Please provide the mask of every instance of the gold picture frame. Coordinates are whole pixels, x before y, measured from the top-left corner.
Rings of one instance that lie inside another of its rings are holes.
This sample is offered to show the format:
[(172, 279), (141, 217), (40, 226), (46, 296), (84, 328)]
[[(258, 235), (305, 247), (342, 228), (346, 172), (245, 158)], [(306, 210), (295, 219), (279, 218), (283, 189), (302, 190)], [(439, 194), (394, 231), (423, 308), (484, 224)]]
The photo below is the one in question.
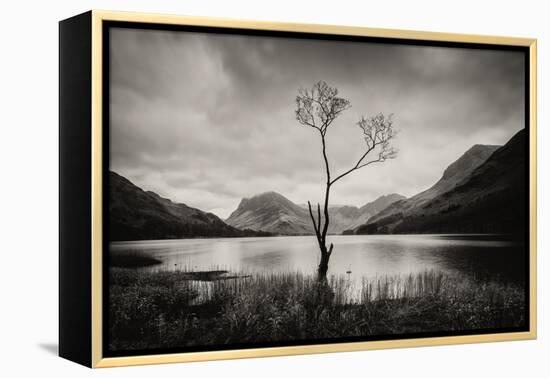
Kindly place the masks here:
[[(537, 238), (536, 225), (537, 194), (536, 167), (536, 124), (537, 120), (536, 97), (536, 63), (537, 39), (399, 30), (344, 26), (266, 22), (153, 14), (101, 11), (95, 10), (84, 15), (90, 26), (91, 88), (90, 119), (91, 123), (90, 170), (91, 195), (89, 241), (89, 257), (79, 269), (89, 269), (90, 293), (84, 296), (90, 301), (89, 328), (90, 353), (89, 358), (74, 357), (64, 344), (71, 345), (69, 332), (75, 333), (74, 329), (66, 330), (60, 342), (60, 355), (95, 368), (151, 364), (292, 355), (409, 347), (536, 339), (537, 334), (536, 247)], [(269, 31), (384, 38), (419, 41), (448, 42), (528, 47), (529, 53), (529, 125), (530, 129), (529, 204), (529, 273), (529, 331), (518, 332), (372, 341), (349, 342), (326, 344), (239, 349), (116, 357), (104, 357), (102, 349), (104, 333), (102, 320), (103, 308), (103, 241), (102, 230), (104, 185), (103, 180), (103, 87), (103, 24), (108, 21), (197, 26), (204, 27), (231, 28)], [(76, 315), (67, 310), (68, 306), (61, 303), (60, 321), (64, 324)], [(69, 282), (69, 277), (60, 281), (61, 291)], [(67, 105), (61, 101), (61, 108)]]

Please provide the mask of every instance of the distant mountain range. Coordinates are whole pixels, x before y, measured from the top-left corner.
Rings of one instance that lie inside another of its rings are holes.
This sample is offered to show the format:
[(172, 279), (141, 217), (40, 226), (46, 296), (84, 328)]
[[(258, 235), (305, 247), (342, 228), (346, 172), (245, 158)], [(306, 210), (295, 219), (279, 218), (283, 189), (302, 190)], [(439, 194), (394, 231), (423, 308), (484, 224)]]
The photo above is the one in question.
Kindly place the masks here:
[(429, 189), (410, 198), (396, 202), (371, 218), (364, 224), (351, 231), (356, 234), (395, 233), (518, 233), (524, 232), (525, 192), (527, 175), (525, 157), (526, 134), (522, 129), (504, 146), (495, 146), (475, 145), (446, 169), (441, 179)]
[(248, 230), (239, 230), (227, 224), (215, 215), (180, 203), (175, 203), (168, 199), (164, 198), (153, 192), (143, 190), (115, 172), (109, 172), (109, 237), (111, 241), (132, 240), (147, 240), (198, 237), (228, 237), (251, 236), (267, 236), (260, 233)]
[[(253, 230), (259, 230), (286, 235), (302, 235), (314, 233), (307, 205), (298, 205), (277, 192), (266, 192), (252, 197), (242, 199), (237, 208), (225, 222), (236, 228), (247, 228)], [(359, 208), (354, 206), (333, 206), (329, 208), (330, 219), (329, 226), (329, 233), (338, 234), (349, 228), (361, 225), (374, 215), (395, 201), (406, 198), (398, 194), (389, 194)]]
[(405, 199), (406, 197), (399, 194), (394, 193), (392, 194), (384, 195), (376, 199), (375, 201), (368, 203), (357, 210), (357, 216), (353, 220), (351, 224), (342, 229), (342, 231), (349, 228), (354, 228), (365, 223), (371, 218), (389, 206), (398, 201)]
[[(522, 130), (503, 146), (474, 145), (444, 171), (441, 179), (428, 189), (407, 199), (397, 193), (383, 196), (361, 207), (340, 205), (329, 207), (330, 218), (329, 234), (442, 233), (523, 233), (527, 225), (525, 221), (527, 168), (525, 151), (526, 133)], [(292, 235), (312, 235), (313, 229), (307, 205), (298, 205), (276, 192), (268, 192), (242, 199), (236, 210), (225, 221), (213, 214), (161, 197), (155, 193), (143, 190), (115, 172), (109, 172), (109, 240), (142, 240), (199, 237), (226, 237)]]

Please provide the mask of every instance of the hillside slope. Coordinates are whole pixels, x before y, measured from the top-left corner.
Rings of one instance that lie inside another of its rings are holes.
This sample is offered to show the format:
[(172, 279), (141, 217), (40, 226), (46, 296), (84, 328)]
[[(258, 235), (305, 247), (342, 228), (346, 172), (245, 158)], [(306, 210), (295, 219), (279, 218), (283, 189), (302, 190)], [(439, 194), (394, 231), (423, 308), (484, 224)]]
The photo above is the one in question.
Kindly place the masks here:
[(242, 199), (238, 207), (226, 220), (227, 223), (237, 228), (245, 228), (253, 230), (270, 232), (287, 235), (313, 234), (313, 228), (309, 216), (308, 210), (297, 205), (280, 194), (275, 192), (267, 192), (250, 197)]
[(505, 145), (497, 149), (481, 164), (468, 164), (464, 170), (464, 165), (453, 163), (445, 172), (442, 181), (451, 168), (461, 167), (461, 175), (452, 175), (461, 179), (451, 185), (445, 186), (443, 190), (430, 198), (421, 197), (425, 192), (411, 198), (416, 202), (408, 200), (398, 202), (371, 219), (365, 224), (357, 229), (355, 233), (469, 233), (522, 233), (525, 227), (525, 194), (527, 174), (525, 156), (526, 134), (522, 129)]
[(212, 213), (207, 213), (180, 203), (175, 203), (152, 192), (147, 192), (136, 186), (128, 180), (114, 172), (109, 172), (109, 237), (110, 241), (168, 239), (190, 237), (212, 237), (217, 236), (222, 237), (239, 236), (243, 234), (240, 230), (228, 225)]

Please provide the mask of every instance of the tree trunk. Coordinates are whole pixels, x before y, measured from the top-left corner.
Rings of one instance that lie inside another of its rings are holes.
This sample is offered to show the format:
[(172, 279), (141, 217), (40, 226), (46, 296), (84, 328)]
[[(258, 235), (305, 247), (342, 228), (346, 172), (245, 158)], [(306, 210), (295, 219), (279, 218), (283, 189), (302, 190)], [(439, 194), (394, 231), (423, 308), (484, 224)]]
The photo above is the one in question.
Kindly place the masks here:
[[(328, 232), (329, 220), (329, 210), (328, 208), (330, 192), (330, 172), (328, 166), (328, 162), (326, 159), (327, 163), (327, 181), (325, 193), (324, 206), (324, 225), (321, 231), (320, 223), (319, 224), (319, 231), (320, 235), (319, 239), (319, 243), (321, 255), (320, 261), (318, 269), (318, 281), (322, 282), (326, 282), (327, 278), (328, 265), (329, 261), (333, 248), (332, 242), (329, 248), (327, 251), (326, 238)], [(323, 153), (325, 156), (324, 142), (323, 144)]]
[(318, 281), (321, 282), (326, 282), (327, 280), (328, 263), (333, 249), (333, 244), (331, 243), (329, 248), (327, 251), (326, 245), (322, 244), (320, 244), (320, 248), (321, 254), (320, 262), (318, 268)]
[(312, 220), (319, 246), (321, 255), (318, 270), (318, 282), (326, 282), (327, 280), (328, 263), (333, 249), (333, 245), (332, 242), (327, 250), (326, 237), (328, 232), (329, 222), (329, 201), (331, 185), (331, 178), (328, 158), (326, 152), (326, 145), (323, 132), (321, 132), (322, 146), (323, 157), (324, 159), (326, 171), (326, 184), (323, 210), (324, 218), (324, 223), (322, 220), (320, 205), (317, 205), (317, 222), (315, 219), (310, 203), (308, 202), (310, 216)]

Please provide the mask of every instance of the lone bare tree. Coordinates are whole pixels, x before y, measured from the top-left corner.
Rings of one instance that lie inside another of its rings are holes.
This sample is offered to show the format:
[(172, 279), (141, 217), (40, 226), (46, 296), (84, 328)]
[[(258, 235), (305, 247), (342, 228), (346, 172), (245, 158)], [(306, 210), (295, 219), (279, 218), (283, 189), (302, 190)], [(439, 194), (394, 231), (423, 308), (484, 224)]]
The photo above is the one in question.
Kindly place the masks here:
[(393, 126), (392, 115), (385, 116), (381, 113), (371, 117), (362, 116), (357, 124), (362, 131), (365, 147), (355, 165), (339, 174), (332, 177), (331, 173), (326, 143), (327, 131), (335, 119), (343, 112), (351, 107), (350, 101), (338, 96), (338, 88), (329, 87), (324, 81), (319, 81), (310, 89), (299, 89), (296, 99), (296, 108), (295, 112), (296, 118), (301, 125), (312, 127), (318, 132), (321, 139), (322, 151), (326, 174), (326, 181), (323, 211), (323, 217), (321, 213), (321, 205), (317, 203), (316, 218), (310, 202), (308, 201), (309, 212), (320, 250), (320, 262), (318, 268), (318, 281), (326, 282), (329, 260), (334, 247), (332, 242), (327, 248), (327, 235), (329, 224), (329, 200), (331, 187), (337, 182), (353, 172), (371, 164), (382, 162), (396, 157), (397, 151), (392, 147), (390, 142), (396, 135)]

